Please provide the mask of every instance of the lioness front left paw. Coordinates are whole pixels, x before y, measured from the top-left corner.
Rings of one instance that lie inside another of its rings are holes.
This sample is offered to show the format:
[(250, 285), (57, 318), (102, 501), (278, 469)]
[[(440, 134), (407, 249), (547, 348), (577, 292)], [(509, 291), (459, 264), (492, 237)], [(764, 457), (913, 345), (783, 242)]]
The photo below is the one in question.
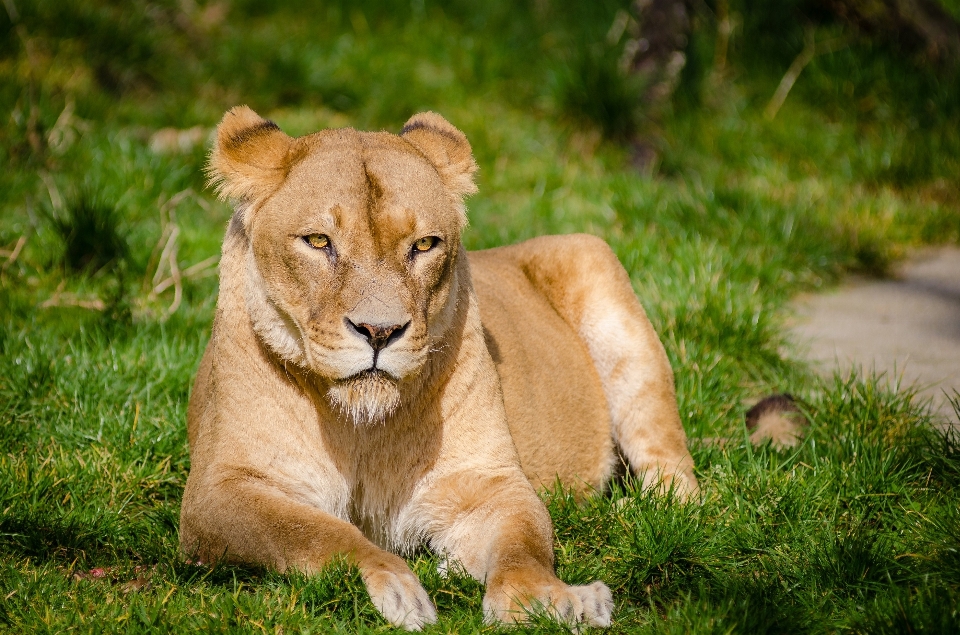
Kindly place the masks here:
[(613, 608), (612, 593), (603, 582), (598, 581), (582, 586), (569, 586), (557, 579), (553, 583), (537, 584), (535, 588), (520, 589), (518, 585), (507, 582), (488, 589), (483, 601), (484, 616), (487, 623), (509, 622), (527, 622), (531, 614), (543, 613), (558, 621), (576, 629), (581, 626), (610, 627)]
[(401, 566), (383, 567), (378, 570), (363, 572), (363, 578), (373, 604), (390, 624), (409, 630), (419, 631), (426, 625), (437, 623), (437, 613), (435, 607), (414, 573), (401, 561)]

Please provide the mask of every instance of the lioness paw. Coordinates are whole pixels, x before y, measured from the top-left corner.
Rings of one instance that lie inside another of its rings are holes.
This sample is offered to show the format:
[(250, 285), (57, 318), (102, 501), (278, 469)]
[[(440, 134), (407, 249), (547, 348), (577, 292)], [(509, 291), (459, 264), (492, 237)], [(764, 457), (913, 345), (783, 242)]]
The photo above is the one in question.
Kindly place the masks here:
[(575, 629), (581, 626), (609, 627), (611, 623), (613, 604), (612, 593), (603, 582), (598, 581), (582, 586), (569, 586), (558, 580), (553, 584), (540, 585), (534, 592), (520, 590), (507, 584), (503, 585), (496, 589), (489, 589), (483, 601), (484, 614), (486, 623), (510, 622), (517, 623), (527, 621), (532, 614), (542, 613)]
[(665, 497), (670, 491), (678, 501), (683, 502), (696, 499), (699, 495), (699, 484), (691, 469), (669, 473), (664, 473), (656, 467), (642, 472), (642, 490), (651, 490)]
[(365, 573), (363, 577), (369, 594), (374, 605), (390, 623), (408, 630), (420, 630), (426, 625), (437, 622), (437, 612), (431, 600), (415, 575), (404, 566), (404, 570), (394, 569), (395, 570), (382, 569)]
[(583, 622), (587, 626), (607, 627), (611, 625), (613, 606), (614, 606), (612, 594), (609, 588), (602, 581), (596, 581), (588, 585), (582, 586), (571, 586), (570, 589), (580, 597), (584, 607)]

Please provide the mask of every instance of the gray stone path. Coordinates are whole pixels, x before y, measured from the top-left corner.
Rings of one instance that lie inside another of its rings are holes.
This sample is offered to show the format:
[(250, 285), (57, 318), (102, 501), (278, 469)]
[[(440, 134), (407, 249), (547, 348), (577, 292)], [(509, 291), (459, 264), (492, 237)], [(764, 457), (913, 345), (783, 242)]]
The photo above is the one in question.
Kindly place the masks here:
[(800, 296), (795, 303), (795, 316), (792, 322), (792, 336), (816, 367), (828, 375), (838, 368), (847, 371), (853, 366), (885, 373), (889, 379), (901, 377), (901, 385), (916, 385), (921, 395), (932, 398), (935, 410), (947, 421), (959, 426), (956, 414), (944, 395), (960, 391), (960, 248), (936, 248), (919, 253), (900, 267), (893, 280), (853, 280), (835, 290), (822, 294)]

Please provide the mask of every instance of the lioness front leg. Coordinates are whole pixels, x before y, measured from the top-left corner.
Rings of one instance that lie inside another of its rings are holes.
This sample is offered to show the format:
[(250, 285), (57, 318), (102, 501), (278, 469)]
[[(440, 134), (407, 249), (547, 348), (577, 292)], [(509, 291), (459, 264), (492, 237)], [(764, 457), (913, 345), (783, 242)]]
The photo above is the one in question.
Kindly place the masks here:
[(543, 612), (568, 626), (585, 625), (603, 627), (610, 627), (613, 607), (612, 593), (601, 580), (582, 586), (567, 585), (554, 574), (551, 540), (544, 537), (532, 541), (526, 524), (518, 518), (512, 531), (503, 531), (497, 544), (492, 547), (491, 566), (486, 579), (487, 590), (483, 602), (484, 615), (487, 622), (524, 622), (531, 613)]
[(430, 543), (436, 550), (459, 562), (470, 575), (487, 585), (483, 601), (484, 617), (487, 622), (525, 622), (531, 614), (542, 612), (570, 626), (584, 625), (606, 627), (611, 624), (613, 601), (609, 588), (600, 580), (584, 586), (567, 585), (554, 573), (553, 538), (552, 522), (544, 505), (519, 470), (513, 478), (472, 474), (449, 477), (439, 483), (439, 493), (432, 502), (432, 515), (436, 520)]
[(411, 630), (420, 630), (424, 625), (436, 623), (436, 609), (417, 578), (401, 558), (381, 549), (365, 538), (357, 527), (311, 506), (296, 501), (279, 490), (248, 475), (221, 476), (218, 483), (201, 485), (189, 482), (185, 493), (181, 523), (181, 543), (185, 553), (205, 561), (224, 560), (257, 563), (282, 571), (294, 569), (310, 574), (318, 571), (339, 555), (358, 566), (373, 604), (390, 623)]

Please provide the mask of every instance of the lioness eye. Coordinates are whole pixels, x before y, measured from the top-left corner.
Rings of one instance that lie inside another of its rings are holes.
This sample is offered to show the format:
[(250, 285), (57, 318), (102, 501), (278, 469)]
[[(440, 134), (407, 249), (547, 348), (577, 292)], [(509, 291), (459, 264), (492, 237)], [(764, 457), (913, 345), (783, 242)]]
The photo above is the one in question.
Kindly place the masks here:
[(428, 236), (418, 239), (414, 244), (414, 249), (419, 252), (425, 252), (433, 248), (437, 243), (439, 239), (433, 236)]
[(312, 247), (316, 249), (323, 249), (329, 245), (329, 239), (326, 235), (318, 234), (311, 234), (303, 237), (306, 242)]

